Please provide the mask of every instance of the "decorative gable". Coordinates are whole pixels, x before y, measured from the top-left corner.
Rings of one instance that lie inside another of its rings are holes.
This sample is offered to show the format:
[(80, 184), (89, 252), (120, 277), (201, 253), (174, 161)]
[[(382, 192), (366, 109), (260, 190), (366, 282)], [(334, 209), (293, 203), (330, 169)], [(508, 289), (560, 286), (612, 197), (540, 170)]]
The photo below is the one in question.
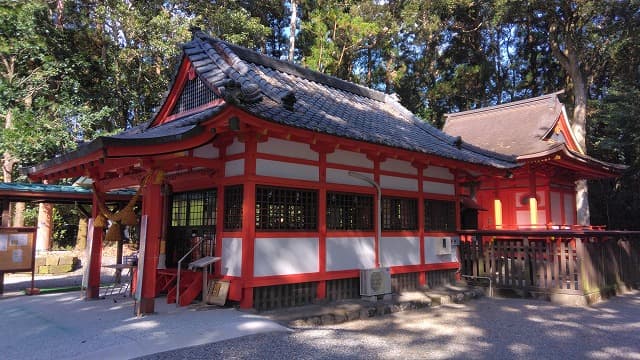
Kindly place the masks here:
[(171, 112), (171, 115), (175, 115), (195, 109), (208, 104), (219, 98), (201, 79), (194, 74), (192, 79), (190, 75), (189, 78), (185, 83), (181, 94)]

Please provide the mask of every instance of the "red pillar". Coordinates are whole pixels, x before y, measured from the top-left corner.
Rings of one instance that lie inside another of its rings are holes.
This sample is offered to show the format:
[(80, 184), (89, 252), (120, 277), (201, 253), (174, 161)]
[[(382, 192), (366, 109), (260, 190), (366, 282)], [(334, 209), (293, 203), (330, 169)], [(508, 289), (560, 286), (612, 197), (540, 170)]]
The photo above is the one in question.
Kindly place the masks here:
[[(421, 163), (414, 163), (413, 166), (417, 169), (418, 177), (418, 228), (419, 238), (420, 264), (423, 265), (426, 263), (425, 256), (425, 230), (424, 232), (425, 224), (424, 191), (423, 180), (424, 182), (424, 173), (425, 165)], [(427, 279), (426, 272), (422, 271), (418, 273), (418, 279), (419, 285), (423, 287), (427, 285), (426, 280)]]
[[(100, 280), (102, 247), (104, 232), (103, 228), (94, 227), (93, 227), (90, 259), (88, 282), (86, 296), (87, 299), (98, 299), (99, 297)], [(99, 205), (98, 207), (99, 200), (95, 188), (94, 190), (92, 200), (92, 215), (94, 222), (99, 213)]]
[(143, 268), (141, 298), (138, 304), (138, 314), (149, 314), (154, 312), (156, 288), (156, 271), (158, 263), (161, 237), (162, 237), (162, 211), (164, 198), (162, 192), (162, 174), (158, 173), (153, 176), (143, 190), (143, 210), (142, 214), (147, 216), (147, 226)]
[[(319, 245), (318, 250), (319, 248), (319, 272), (323, 278), (326, 274), (326, 239), (327, 235), (326, 216), (327, 203), (326, 198), (327, 191), (326, 180), (326, 168), (327, 160), (326, 162), (327, 152), (325, 151), (319, 151), (319, 180), (320, 184), (319, 195), (319, 211), (318, 215)], [(326, 299), (326, 280), (323, 279), (318, 282), (316, 292), (316, 299)]]
[(245, 142), (245, 159), (244, 170), (245, 176), (248, 180), (244, 182), (243, 193), (243, 220), (242, 259), (241, 271), (242, 283), (242, 298), (240, 302), (240, 308), (247, 309), (253, 307), (253, 287), (246, 285), (254, 278), (254, 263), (255, 235), (256, 231), (255, 226), (256, 221), (255, 214), (255, 207), (256, 185), (255, 180), (252, 180), (256, 173), (257, 138), (255, 133), (250, 132), (246, 135)]

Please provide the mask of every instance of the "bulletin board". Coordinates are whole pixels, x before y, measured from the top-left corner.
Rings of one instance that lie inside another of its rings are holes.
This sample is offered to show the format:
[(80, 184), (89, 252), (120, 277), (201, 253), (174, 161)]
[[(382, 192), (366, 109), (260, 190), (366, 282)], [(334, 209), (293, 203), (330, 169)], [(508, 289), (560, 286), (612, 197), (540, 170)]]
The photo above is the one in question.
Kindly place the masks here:
[(35, 254), (35, 228), (0, 228), (0, 272), (7, 272), (30, 271), (33, 269)]

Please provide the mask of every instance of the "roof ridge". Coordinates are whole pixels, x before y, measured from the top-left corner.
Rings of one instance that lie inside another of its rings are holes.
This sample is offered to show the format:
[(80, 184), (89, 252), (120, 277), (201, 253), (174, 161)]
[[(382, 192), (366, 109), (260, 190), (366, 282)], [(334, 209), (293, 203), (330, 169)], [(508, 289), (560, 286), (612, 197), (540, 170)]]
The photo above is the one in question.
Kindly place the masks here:
[(445, 117), (450, 118), (460, 116), (489, 112), (499, 111), (507, 109), (524, 105), (536, 103), (552, 99), (557, 99), (557, 95), (564, 93), (564, 90), (560, 90), (549, 94), (545, 94), (537, 97), (525, 99), (488, 107), (484, 107), (477, 109), (445, 114)]
[(329, 86), (334, 88), (352, 93), (378, 101), (385, 102), (387, 94), (379, 91), (332, 76), (325, 74), (285, 61), (274, 58), (257, 52), (213, 37), (201, 31), (197, 32), (197, 37), (204, 41), (218, 42), (230, 49), (232, 53), (240, 59), (268, 67), (292, 75)]

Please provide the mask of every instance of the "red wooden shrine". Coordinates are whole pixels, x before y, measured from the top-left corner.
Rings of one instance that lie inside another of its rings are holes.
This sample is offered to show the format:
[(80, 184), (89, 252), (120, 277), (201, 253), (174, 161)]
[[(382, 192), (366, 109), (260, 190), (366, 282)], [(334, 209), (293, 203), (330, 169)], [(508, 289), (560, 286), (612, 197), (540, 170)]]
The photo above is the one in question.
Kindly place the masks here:
[[(252, 307), (256, 288), (304, 283), (312, 284), (317, 299), (328, 298), (327, 283), (359, 277), (359, 269), (381, 266), (390, 267), (392, 275), (415, 274), (420, 285), (426, 284), (429, 271), (454, 271), (459, 266), (454, 245), (465, 209), (485, 208), (478, 217), (481, 227), (498, 225), (496, 200), (502, 201), (501, 225), (517, 225), (521, 212), (530, 208), (520, 204), (528, 194), (536, 194), (538, 218), (570, 224), (572, 184), (575, 178), (609, 176), (619, 169), (581, 155), (571, 143), (564, 120), (558, 121), (551, 136), (564, 137), (563, 148), (532, 160), (468, 142), (466, 137), (449, 136), (421, 121), (403, 107), (394, 97), (284, 62), (214, 39), (197, 30), (191, 42), (184, 44), (182, 61), (168, 94), (154, 117), (147, 123), (112, 137), (101, 137), (71, 152), (28, 170), (30, 178), (37, 181), (86, 176), (92, 179), (98, 192), (142, 186), (142, 214), (148, 217), (140, 312), (152, 313), (157, 293), (167, 290), (169, 299), (177, 261), (190, 247), (194, 238), (211, 238), (212, 255), (221, 257), (212, 276), (230, 281), (229, 298), (244, 308)], [(104, 238), (103, 229), (94, 229), (88, 298), (98, 297), (101, 244)], [(564, 211), (554, 213), (557, 200)]]

